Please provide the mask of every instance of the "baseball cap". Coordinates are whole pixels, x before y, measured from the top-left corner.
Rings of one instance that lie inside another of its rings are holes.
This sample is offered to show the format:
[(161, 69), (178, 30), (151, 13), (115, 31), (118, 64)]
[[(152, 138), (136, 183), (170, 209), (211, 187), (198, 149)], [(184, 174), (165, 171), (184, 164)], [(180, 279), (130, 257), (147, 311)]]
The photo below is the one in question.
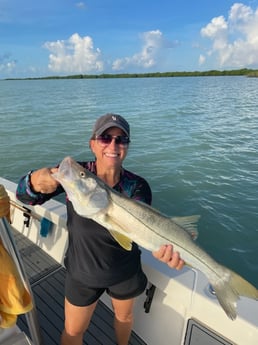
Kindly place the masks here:
[(102, 134), (106, 130), (112, 127), (117, 127), (121, 129), (129, 138), (130, 136), (130, 127), (128, 122), (120, 115), (111, 113), (107, 113), (96, 120), (93, 130), (92, 137), (98, 136)]

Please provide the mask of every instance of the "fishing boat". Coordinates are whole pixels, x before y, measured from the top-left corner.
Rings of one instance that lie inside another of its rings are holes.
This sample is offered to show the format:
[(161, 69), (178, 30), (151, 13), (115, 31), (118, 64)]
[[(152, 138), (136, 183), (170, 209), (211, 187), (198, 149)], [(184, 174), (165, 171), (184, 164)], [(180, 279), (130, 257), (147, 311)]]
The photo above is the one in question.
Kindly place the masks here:
[[(148, 277), (149, 282), (146, 292), (137, 299), (133, 332), (129, 345), (163, 345), (167, 344), (180, 345), (257, 345), (258, 339), (258, 302), (244, 297), (237, 302), (238, 317), (234, 320), (229, 319), (219, 304), (212, 288), (204, 275), (199, 271), (193, 268), (185, 267), (180, 271), (173, 270), (153, 257), (151, 253), (142, 248), (142, 258), (143, 268)], [(11, 227), (1, 220), (1, 236), (4, 231), (10, 232), (24, 268), (34, 304), (33, 311), (19, 316), (16, 325), (10, 329), (0, 329), (0, 345), (24, 344), (43, 345), (58, 345), (63, 325), (64, 276), (65, 272), (63, 261), (68, 239), (66, 227), (66, 207), (61, 201), (51, 200), (42, 205), (32, 206), (25, 206), (15, 198), (16, 184), (0, 177), (0, 183), (8, 193), (10, 200)], [(95, 312), (89, 330), (85, 333), (84, 344), (95, 345), (116, 345), (112, 322), (112, 310), (108, 296), (104, 295), (101, 299)]]

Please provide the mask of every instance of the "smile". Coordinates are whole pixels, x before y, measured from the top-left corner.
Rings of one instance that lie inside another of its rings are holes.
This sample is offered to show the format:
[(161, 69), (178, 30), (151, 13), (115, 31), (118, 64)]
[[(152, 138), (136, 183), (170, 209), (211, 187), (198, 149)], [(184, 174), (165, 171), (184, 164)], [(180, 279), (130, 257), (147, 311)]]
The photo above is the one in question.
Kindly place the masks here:
[(105, 155), (106, 157), (115, 158), (119, 156), (119, 154), (115, 153), (105, 153)]

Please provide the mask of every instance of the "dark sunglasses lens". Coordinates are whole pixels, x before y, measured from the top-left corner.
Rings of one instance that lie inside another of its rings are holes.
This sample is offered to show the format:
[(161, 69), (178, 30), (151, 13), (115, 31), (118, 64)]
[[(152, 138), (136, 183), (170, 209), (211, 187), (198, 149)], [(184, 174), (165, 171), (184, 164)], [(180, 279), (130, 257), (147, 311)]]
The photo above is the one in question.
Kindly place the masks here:
[(104, 135), (97, 137), (97, 140), (99, 140), (101, 144), (107, 145), (111, 143), (113, 138), (115, 139), (115, 143), (118, 145), (125, 145), (129, 144), (130, 141), (128, 137), (126, 136), (114, 136), (114, 137), (111, 135), (106, 134), (108, 135)]
[(129, 143), (129, 138), (125, 136), (117, 136), (115, 140), (116, 144), (120, 144), (125, 145)]
[(110, 135), (105, 135), (101, 136), (97, 139), (99, 139), (101, 143), (106, 144), (110, 144), (112, 140), (112, 136)]

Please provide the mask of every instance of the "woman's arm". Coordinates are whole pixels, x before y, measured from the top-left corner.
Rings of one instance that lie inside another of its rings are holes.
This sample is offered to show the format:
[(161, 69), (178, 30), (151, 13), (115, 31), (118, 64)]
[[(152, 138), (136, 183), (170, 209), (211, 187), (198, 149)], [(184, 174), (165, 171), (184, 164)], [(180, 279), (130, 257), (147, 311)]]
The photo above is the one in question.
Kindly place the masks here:
[(38, 204), (42, 204), (48, 200), (64, 191), (60, 184), (52, 177), (52, 173), (57, 169), (55, 168), (42, 168), (42, 169), (31, 171), (26, 175), (21, 178), (19, 182), (17, 187), (16, 194), (17, 199), (26, 204), (34, 205)]

